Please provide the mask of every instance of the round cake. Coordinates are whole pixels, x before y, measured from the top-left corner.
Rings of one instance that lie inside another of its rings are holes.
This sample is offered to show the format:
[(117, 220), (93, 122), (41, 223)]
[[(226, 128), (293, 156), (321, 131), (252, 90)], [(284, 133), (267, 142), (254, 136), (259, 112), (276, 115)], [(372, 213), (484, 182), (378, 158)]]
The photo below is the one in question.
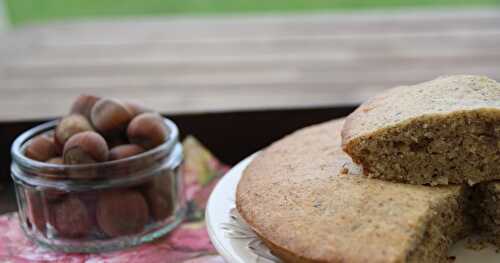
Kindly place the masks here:
[(452, 243), (468, 233), (472, 225), (465, 212), (469, 191), (464, 186), (446, 186), (434, 187), (394, 183), (365, 177), (360, 170), (342, 150), (340, 133), (344, 120), (336, 120), (300, 130), (273, 144), (259, 154), (245, 170), (237, 188), (236, 203), (238, 211), (251, 228), (258, 234), (275, 255), (287, 262), (447, 262), (447, 250)]

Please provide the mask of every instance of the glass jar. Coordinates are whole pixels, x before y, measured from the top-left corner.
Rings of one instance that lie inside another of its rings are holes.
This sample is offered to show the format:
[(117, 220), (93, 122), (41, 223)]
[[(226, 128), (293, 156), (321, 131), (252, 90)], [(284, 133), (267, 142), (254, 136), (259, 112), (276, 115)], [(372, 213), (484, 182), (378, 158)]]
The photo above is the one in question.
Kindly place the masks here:
[(119, 249), (151, 241), (173, 230), (183, 219), (186, 209), (182, 185), (182, 178), (179, 168), (183, 160), (182, 147), (178, 140), (178, 129), (172, 121), (163, 119), (170, 131), (169, 139), (163, 144), (146, 152), (128, 158), (100, 163), (80, 165), (63, 165), (40, 162), (27, 158), (24, 154), (26, 146), (35, 136), (53, 132), (58, 121), (49, 122), (30, 129), (19, 136), (13, 144), (11, 153), (13, 158), (11, 174), (15, 184), (20, 222), (23, 230), (30, 239), (54, 250), (68, 252), (99, 252)]

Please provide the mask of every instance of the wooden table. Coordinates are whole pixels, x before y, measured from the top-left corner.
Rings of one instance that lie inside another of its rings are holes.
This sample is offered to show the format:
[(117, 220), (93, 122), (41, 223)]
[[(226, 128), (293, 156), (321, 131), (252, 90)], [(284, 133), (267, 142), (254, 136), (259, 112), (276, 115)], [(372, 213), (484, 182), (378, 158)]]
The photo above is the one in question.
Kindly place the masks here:
[(395, 85), (416, 83), (434, 78), (439, 75), (463, 73), (484, 74), (500, 80), (500, 9), (438, 10), (431, 11), (407, 11), (344, 13), (323, 13), (303, 15), (186, 17), (64, 22), (17, 28), (0, 37), (0, 121), (43, 119), (66, 113), (71, 100), (79, 93), (88, 93), (134, 100), (166, 113), (191, 113), (258, 109), (311, 107), (356, 104), (384, 89)]

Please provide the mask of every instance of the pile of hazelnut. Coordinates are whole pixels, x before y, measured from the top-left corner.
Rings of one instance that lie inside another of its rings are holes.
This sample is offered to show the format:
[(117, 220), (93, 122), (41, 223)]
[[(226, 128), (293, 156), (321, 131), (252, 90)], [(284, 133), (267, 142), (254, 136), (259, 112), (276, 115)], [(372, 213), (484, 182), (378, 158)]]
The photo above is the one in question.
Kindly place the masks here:
[[(51, 132), (40, 135), (28, 141), (24, 151), (25, 156), (36, 161), (67, 166), (89, 164), (112, 161), (128, 158), (145, 152), (165, 143), (171, 133), (160, 114), (148, 110), (136, 104), (88, 95), (81, 95), (75, 100), (68, 115), (60, 119), (55, 129)], [(81, 192), (66, 192), (60, 189), (25, 189), (27, 226), (33, 228), (45, 235), (67, 238), (110, 238), (142, 232), (147, 224), (167, 218), (173, 211), (173, 199), (172, 186), (175, 182), (171, 174), (153, 176), (152, 179), (137, 186)]]

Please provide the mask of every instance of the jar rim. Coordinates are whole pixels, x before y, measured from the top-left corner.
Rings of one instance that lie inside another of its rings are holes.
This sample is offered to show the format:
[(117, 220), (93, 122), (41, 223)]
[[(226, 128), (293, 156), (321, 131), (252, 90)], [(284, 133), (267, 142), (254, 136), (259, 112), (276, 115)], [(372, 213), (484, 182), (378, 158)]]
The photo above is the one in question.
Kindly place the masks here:
[[(172, 153), (178, 152), (175, 150), (179, 140), (179, 131), (174, 122), (167, 118), (163, 117), (164, 122), (170, 131), (167, 140), (159, 146), (139, 154), (122, 159), (96, 163), (88, 164), (69, 165), (65, 164), (55, 164), (42, 162), (28, 158), (23, 152), (26, 143), (36, 136), (52, 130), (55, 128), (59, 121), (59, 120), (50, 121), (36, 126), (22, 133), (16, 138), (11, 147), (11, 153), (13, 164), (17, 169), (34, 171), (41, 170), (49, 170), (65, 172), (78, 171), (84, 171), (94, 169), (112, 169), (131, 162), (137, 162), (158, 156), (164, 155), (168, 156)], [(61, 180), (53, 180), (46, 178), (37, 178), (37, 181), (41, 180), (46, 181), (50, 184), (57, 184), (57, 182)], [(25, 181), (26, 178), (22, 178), (23, 176), (13, 172), (12, 176), (20, 180)], [(118, 181), (124, 181), (132, 179), (130, 178), (123, 178), (120, 180), (114, 179)], [(95, 177), (92, 181), (96, 182)], [(86, 180), (77, 180), (82, 182)]]

